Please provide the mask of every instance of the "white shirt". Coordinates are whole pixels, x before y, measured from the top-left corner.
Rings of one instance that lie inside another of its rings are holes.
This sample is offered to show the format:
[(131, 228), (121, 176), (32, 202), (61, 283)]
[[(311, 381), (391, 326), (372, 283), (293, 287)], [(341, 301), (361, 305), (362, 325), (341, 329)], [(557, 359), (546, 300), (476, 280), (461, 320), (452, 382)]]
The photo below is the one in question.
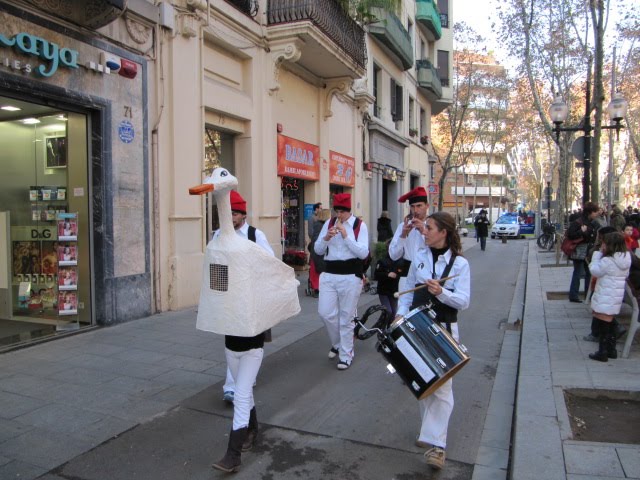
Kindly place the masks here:
[(425, 240), (420, 231), (414, 228), (413, 227), (406, 238), (401, 237), (404, 221), (397, 227), (392, 240), (389, 246), (389, 255), (392, 260), (398, 260), (403, 258), (412, 262), (419, 249), (426, 247), (425, 246)]
[[(448, 276), (457, 275), (444, 283), (442, 293), (435, 297), (444, 304), (459, 310), (468, 308), (470, 301), (470, 270), (468, 262), (463, 256), (457, 256)], [(418, 252), (411, 265), (407, 278), (407, 285), (412, 289), (414, 285), (424, 283), (429, 279), (433, 279), (433, 256), (429, 247), (425, 247)], [(406, 315), (410, 310), (413, 300), (414, 292), (399, 297), (397, 315)], [(440, 278), (452, 256), (451, 250), (447, 250), (444, 254), (439, 256), (435, 266), (436, 277)]]
[(319, 255), (325, 255), (325, 260), (331, 261), (340, 260), (347, 260), (355, 258), (365, 259), (369, 253), (368, 237), (368, 230), (365, 223), (361, 222), (357, 241), (355, 238), (353, 227), (356, 217), (352, 214), (347, 221), (343, 223), (345, 229), (347, 234), (346, 238), (342, 238), (342, 234), (337, 234), (327, 242), (324, 239), (328, 231), (330, 220), (325, 222), (319, 235), (314, 245), (315, 252)]
[[(261, 247), (266, 251), (273, 256), (275, 256), (274, 252), (270, 245), (266, 236), (262, 231), (256, 228), (256, 241), (255, 243)], [(243, 238), (248, 239), (249, 224), (246, 221), (240, 228), (235, 230), (237, 235)], [(212, 239), (220, 235), (220, 230), (218, 229), (213, 234)]]

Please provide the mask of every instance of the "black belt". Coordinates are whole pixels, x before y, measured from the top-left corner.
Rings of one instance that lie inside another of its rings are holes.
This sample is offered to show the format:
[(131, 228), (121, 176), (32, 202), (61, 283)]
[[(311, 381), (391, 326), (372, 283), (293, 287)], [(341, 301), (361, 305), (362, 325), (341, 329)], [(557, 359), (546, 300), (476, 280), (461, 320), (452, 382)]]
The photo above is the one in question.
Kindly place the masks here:
[(333, 261), (325, 260), (325, 272), (328, 273), (342, 275), (354, 275), (358, 276), (362, 278), (363, 274), (363, 260), (356, 258), (345, 260), (335, 260)]

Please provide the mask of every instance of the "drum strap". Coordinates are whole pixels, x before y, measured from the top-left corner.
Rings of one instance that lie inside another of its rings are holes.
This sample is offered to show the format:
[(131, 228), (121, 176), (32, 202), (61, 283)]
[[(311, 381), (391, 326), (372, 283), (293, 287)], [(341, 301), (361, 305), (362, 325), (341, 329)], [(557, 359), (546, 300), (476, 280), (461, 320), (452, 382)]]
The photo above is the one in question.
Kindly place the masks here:
[[(452, 307), (443, 304), (432, 295), (425, 289), (415, 291), (411, 309), (415, 308), (421, 305), (428, 303), (429, 301), (433, 302), (437, 315), (436, 321), (441, 324), (446, 326), (448, 332), (452, 334), (451, 323), (457, 321), (457, 311)], [(443, 278), (448, 276), (452, 268), (455, 261), (456, 255), (452, 254), (453, 255), (439, 278)], [(434, 280), (438, 278), (435, 271), (435, 260), (432, 267), (432, 277)], [(441, 320), (447, 318), (452, 321), (447, 322)], [(423, 284), (417, 284), (417, 288)]]

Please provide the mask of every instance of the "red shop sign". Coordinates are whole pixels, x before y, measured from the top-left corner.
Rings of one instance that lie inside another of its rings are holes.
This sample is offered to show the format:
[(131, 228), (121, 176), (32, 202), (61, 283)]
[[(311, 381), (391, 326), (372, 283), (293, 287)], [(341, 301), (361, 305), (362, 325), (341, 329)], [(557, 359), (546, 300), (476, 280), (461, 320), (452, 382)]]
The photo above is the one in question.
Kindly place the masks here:
[(305, 179), (306, 180), (319, 180), (320, 169), (319, 164), (320, 160), (319, 147), (311, 144), (282, 135), (278, 135), (277, 141), (278, 155), (278, 175)]
[(333, 151), (329, 151), (330, 177), (330, 183), (333, 184), (351, 187), (355, 187), (355, 159), (351, 157)]

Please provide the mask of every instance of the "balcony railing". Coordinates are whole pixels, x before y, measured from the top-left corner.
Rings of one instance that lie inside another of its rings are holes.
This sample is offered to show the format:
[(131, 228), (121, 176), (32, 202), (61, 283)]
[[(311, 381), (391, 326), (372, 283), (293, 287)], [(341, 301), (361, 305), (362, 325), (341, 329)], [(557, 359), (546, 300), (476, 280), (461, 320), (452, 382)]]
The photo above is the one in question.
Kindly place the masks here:
[(371, 12), (378, 21), (369, 26), (370, 33), (389, 49), (400, 61), (404, 69), (407, 70), (413, 65), (413, 49), (411, 39), (409, 33), (395, 14), (386, 10), (379, 8), (372, 8)]
[(245, 14), (251, 17), (255, 17), (259, 9), (259, 5), (258, 0), (226, 0), (226, 2), (235, 6), (239, 10)]
[(425, 35), (429, 41), (434, 41), (439, 40), (442, 36), (442, 30), (440, 13), (436, 4), (435, 5), (435, 0), (416, 0), (417, 11), (416, 12), (416, 20), (421, 27), (423, 28)]
[(416, 61), (417, 76), (418, 86), (426, 90), (432, 95), (428, 95), (431, 101), (439, 100), (442, 96), (442, 86), (436, 69), (428, 59), (422, 59)]
[(310, 21), (330, 39), (361, 68), (366, 68), (367, 61), (365, 35), (363, 30), (340, 6), (335, 0), (320, 1), (316, 0), (268, 0), (267, 19), (269, 25), (273, 25), (305, 21)]

